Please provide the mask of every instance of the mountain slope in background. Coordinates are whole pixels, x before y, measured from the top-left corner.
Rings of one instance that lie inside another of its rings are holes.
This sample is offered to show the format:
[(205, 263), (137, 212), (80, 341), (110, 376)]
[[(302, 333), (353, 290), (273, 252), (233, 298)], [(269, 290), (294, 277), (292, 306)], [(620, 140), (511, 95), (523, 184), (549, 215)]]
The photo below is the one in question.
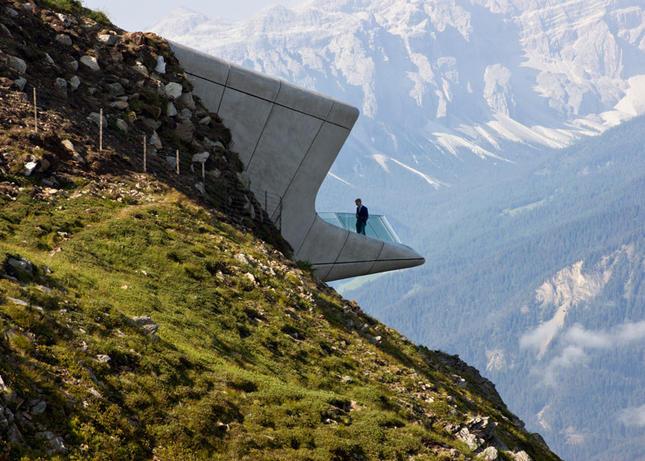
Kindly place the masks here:
[(566, 460), (642, 460), (645, 447), (642, 436), (645, 395), (643, 360), (645, 352), (645, 216), (643, 201), (645, 194), (645, 119), (641, 117), (567, 150), (555, 152), (498, 183), (460, 194), (429, 211), (429, 218), (437, 223), (424, 230), (425, 245), (434, 249), (425, 266), (413, 274), (399, 273), (344, 293), (370, 304), (372, 313), (420, 342), (456, 352), (482, 369), (498, 384), (503, 396), (534, 430), (539, 430)]
[[(424, 268), (347, 284), (346, 292), (371, 306), (372, 312), (423, 343), (462, 354), (500, 382), (502, 393), (535, 430), (544, 431), (548, 440), (569, 460), (636, 460), (643, 452), (642, 322), (645, 317), (642, 289), (643, 259), (643, 119), (619, 126), (645, 112), (645, 14), (641, 0), (585, 0), (339, 1), (314, 2), (294, 11), (278, 7), (245, 23), (222, 26), (200, 17), (196, 28), (174, 29), (171, 17), (157, 31), (165, 36), (259, 71), (275, 75), (355, 104), (364, 113), (317, 199), (320, 209), (350, 209), (354, 196), (362, 196), (374, 211), (386, 212), (403, 238), (427, 255)], [(605, 136), (594, 137), (618, 125)]]
[(415, 187), (435, 188), (455, 182), (454, 173), (468, 167), (480, 168), (478, 157), (498, 162), (513, 160), (536, 147), (564, 147), (582, 136), (593, 135), (645, 111), (645, 17), (640, 0), (550, 1), (519, 0), (504, 2), (477, 0), (454, 2), (387, 0), (341, 1), (314, 2), (292, 11), (278, 6), (248, 22), (226, 25), (183, 10), (152, 29), (161, 35), (243, 65), (337, 97), (361, 107), (363, 115), (345, 155), (337, 163), (334, 173), (363, 189), (369, 184), (365, 178), (389, 173), (411, 177)]

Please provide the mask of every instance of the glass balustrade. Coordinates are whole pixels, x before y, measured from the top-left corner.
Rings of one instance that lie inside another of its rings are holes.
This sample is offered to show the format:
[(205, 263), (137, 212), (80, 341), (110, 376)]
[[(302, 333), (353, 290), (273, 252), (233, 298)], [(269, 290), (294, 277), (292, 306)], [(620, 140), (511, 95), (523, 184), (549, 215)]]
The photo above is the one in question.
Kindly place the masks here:
[[(381, 215), (370, 215), (365, 230), (366, 236), (383, 241), (393, 243), (401, 243), (400, 239), (385, 216)], [(330, 212), (323, 212), (318, 215), (328, 223), (347, 230), (354, 232), (356, 231), (356, 216), (352, 213)]]

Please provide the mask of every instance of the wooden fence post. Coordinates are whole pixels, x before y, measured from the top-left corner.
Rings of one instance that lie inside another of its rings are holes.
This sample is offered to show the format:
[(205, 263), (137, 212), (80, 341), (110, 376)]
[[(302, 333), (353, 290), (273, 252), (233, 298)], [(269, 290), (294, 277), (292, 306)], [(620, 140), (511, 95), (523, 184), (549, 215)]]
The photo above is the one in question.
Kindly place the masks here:
[(38, 120), (37, 99), (37, 90), (35, 86), (33, 89), (33, 94), (34, 114), (35, 132), (37, 135), (38, 131)]
[(143, 138), (143, 172), (146, 173), (147, 171), (147, 136), (144, 135)]
[(102, 152), (103, 148), (103, 108), (100, 109), (99, 132), (99, 152)]

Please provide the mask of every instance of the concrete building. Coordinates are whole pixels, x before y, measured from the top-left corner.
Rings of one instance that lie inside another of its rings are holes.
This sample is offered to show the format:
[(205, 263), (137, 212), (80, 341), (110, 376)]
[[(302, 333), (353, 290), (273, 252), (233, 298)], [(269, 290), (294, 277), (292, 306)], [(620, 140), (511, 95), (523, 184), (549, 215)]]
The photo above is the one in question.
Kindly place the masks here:
[(424, 258), (407, 246), (401, 244), (384, 217), (371, 217), (367, 236), (359, 235), (352, 231), (351, 219), (341, 213), (321, 216), (315, 211), (315, 198), (321, 185), (352, 129), (359, 115), (358, 109), (280, 80), (250, 71), (181, 45), (172, 43), (174, 52), (194, 85), (194, 92), (210, 111), (218, 113), (233, 134), (233, 148), (239, 155), (245, 166), (251, 189), (262, 203), (265, 194), (272, 199), (266, 201), (268, 214), (275, 219), (280, 219), (282, 234), (292, 247), (296, 259), (310, 262), (320, 280), (329, 281), (417, 266), (424, 263)]

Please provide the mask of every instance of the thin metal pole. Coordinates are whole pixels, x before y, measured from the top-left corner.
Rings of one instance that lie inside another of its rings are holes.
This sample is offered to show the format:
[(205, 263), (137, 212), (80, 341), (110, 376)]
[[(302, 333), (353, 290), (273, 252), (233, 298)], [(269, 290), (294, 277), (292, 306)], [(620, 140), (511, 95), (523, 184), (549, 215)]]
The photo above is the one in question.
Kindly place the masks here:
[(102, 152), (103, 148), (103, 108), (101, 108), (100, 111), (100, 115), (99, 126), (100, 130), (99, 135), (99, 152)]
[(37, 99), (37, 90), (34, 86), (33, 91), (33, 95), (34, 113), (34, 117), (35, 129), (36, 135), (38, 132), (38, 120)]
[(201, 163), (202, 175), (202, 179), (205, 183), (205, 162), (203, 162)]
[(176, 151), (176, 174), (179, 175), (180, 175), (180, 153), (178, 148)]
[(143, 138), (143, 172), (146, 173), (147, 171), (147, 136), (144, 135)]

